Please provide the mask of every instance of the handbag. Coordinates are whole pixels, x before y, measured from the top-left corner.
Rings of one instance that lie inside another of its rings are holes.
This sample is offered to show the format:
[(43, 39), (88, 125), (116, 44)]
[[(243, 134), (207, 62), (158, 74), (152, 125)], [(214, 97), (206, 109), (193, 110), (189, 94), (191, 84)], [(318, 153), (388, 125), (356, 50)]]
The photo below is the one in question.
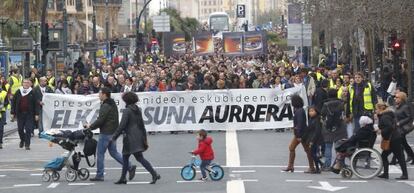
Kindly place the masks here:
[(380, 146), (383, 151), (388, 151), (390, 148), (390, 140), (382, 140), (381, 142), (381, 146)]
[[(89, 167), (94, 167), (96, 163), (96, 155), (97, 141), (94, 139), (90, 137), (87, 137), (84, 143), (84, 148), (83, 150), (84, 156)], [(94, 157), (94, 162), (95, 163), (91, 164), (88, 157), (93, 155)]]

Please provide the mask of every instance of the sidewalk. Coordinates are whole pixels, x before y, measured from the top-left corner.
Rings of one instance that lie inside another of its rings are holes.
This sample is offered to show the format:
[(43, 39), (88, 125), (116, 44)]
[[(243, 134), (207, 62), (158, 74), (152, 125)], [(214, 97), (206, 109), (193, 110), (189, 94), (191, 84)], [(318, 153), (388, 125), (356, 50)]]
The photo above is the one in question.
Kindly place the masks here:
[(17, 123), (16, 121), (12, 122), (11, 121), (10, 117), (10, 113), (9, 110), (6, 114), (6, 123), (7, 123), (4, 127), (4, 137), (8, 137), (7, 136), (12, 134), (16, 132), (17, 132)]

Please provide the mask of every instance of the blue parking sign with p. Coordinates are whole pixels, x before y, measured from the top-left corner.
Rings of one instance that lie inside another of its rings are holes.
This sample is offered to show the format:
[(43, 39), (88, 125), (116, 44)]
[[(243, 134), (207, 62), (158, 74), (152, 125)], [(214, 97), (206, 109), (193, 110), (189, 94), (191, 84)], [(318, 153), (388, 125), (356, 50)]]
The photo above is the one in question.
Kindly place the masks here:
[(237, 18), (245, 18), (246, 12), (245, 5), (237, 5), (237, 10), (236, 8), (237, 12)]

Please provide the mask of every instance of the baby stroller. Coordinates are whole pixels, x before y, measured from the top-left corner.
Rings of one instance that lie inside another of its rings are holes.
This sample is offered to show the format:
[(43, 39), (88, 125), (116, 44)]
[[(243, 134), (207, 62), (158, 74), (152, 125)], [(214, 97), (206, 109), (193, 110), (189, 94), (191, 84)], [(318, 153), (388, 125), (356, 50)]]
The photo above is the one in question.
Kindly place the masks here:
[(53, 160), (49, 162), (44, 166), (44, 170), (42, 176), (42, 180), (45, 182), (54, 181), (58, 181), (60, 177), (59, 171), (61, 171), (66, 165), (65, 179), (69, 182), (73, 182), (79, 177), (80, 180), (87, 180), (90, 174), (89, 170), (85, 168), (79, 168), (79, 164), (82, 157), (87, 157), (80, 152), (75, 150), (77, 144), (87, 139), (91, 139), (93, 135), (90, 131), (84, 130), (77, 131), (69, 131), (47, 132), (41, 132), (40, 137), (47, 140), (60, 146), (64, 149), (68, 151), (62, 157), (58, 157)]

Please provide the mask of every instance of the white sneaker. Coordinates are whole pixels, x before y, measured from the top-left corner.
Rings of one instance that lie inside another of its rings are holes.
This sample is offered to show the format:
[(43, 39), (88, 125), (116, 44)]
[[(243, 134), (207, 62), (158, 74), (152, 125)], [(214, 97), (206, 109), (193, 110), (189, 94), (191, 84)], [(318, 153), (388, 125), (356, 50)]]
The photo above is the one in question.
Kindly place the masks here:
[(205, 182), (207, 181), (207, 177), (203, 178), (205, 177), (203, 177), (198, 180)]

